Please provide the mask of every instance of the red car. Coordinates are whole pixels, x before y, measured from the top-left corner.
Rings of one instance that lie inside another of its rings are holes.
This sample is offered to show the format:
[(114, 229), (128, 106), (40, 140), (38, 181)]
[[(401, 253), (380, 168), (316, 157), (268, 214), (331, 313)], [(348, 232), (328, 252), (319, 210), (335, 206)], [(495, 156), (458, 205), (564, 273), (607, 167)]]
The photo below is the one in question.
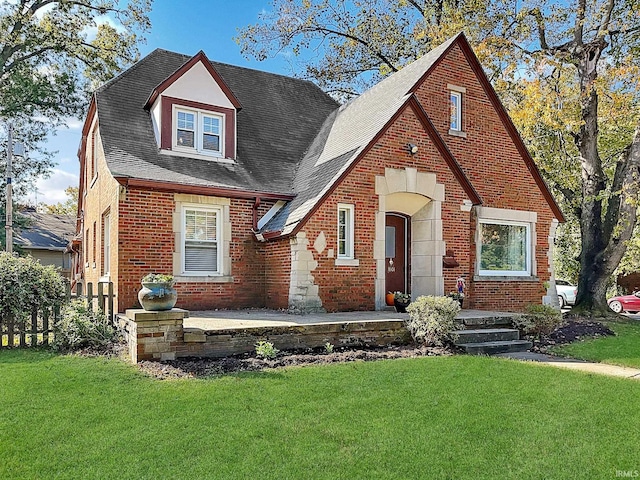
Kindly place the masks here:
[(630, 295), (620, 296), (614, 297), (608, 300), (608, 304), (611, 309), (612, 310), (617, 313), (625, 312), (634, 313), (640, 311), (640, 292), (636, 292)]

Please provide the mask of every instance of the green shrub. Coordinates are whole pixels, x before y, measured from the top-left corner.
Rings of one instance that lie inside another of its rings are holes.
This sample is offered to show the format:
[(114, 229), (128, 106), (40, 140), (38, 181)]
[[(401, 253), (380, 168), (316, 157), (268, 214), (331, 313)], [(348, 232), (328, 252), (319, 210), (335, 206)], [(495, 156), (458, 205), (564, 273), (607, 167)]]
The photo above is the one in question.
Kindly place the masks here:
[(324, 345), (324, 350), (326, 354), (330, 354), (333, 353), (334, 349), (334, 345), (329, 342), (326, 342)]
[(440, 346), (453, 340), (454, 336), (452, 332), (460, 327), (454, 319), (460, 310), (459, 301), (447, 297), (425, 296), (420, 296), (406, 308), (410, 318), (404, 322), (406, 326), (416, 342), (430, 346)]
[(33, 308), (49, 308), (53, 306), (61, 305), (65, 297), (65, 281), (59, 274), (54, 266), (44, 266), (31, 257), (19, 257), (13, 254), (5, 252), (0, 252), (0, 317), (11, 315), (19, 319), (30, 315)]
[(276, 347), (275, 349), (273, 342), (262, 341), (258, 341), (255, 346), (256, 350), (256, 355), (261, 358), (272, 359), (276, 358), (279, 351)]
[(63, 308), (60, 321), (54, 326), (54, 348), (60, 351), (72, 351), (85, 348), (102, 349), (117, 341), (117, 333), (105, 314), (101, 311), (91, 311), (84, 300), (74, 300)]
[(513, 320), (514, 325), (523, 335), (533, 335), (538, 337), (542, 335), (547, 335), (554, 331), (562, 322), (562, 315), (560, 311), (549, 305), (537, 305), (534, 304), (526, 306), (523, 314), (515, 316)]

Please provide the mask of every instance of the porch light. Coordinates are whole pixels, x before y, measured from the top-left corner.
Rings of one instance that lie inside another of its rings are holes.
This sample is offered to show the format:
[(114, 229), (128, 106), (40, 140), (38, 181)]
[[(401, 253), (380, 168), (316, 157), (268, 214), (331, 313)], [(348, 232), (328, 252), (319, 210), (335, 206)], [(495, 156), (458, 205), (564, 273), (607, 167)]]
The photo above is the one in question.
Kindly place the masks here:
[(414, 144), (410, 143), (409, 142), (406, 146), (407, 149), (411, 155), (415, 155), (418, 151), (418, 146)]

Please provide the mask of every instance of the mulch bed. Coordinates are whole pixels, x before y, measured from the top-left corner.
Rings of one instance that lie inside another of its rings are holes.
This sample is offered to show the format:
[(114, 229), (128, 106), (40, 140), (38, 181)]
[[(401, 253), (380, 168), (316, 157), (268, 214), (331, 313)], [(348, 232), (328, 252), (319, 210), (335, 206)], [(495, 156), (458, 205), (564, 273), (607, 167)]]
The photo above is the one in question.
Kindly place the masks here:
[(241, 372), (253, 372), (282, 367), (329, 364), (358, 361), (369, 361), (400, 358), (414, 358), (418, 357), (452, 355), (455, 350), (445, 347), (392, 346), (390, 347), (354, 349), (343, 349), (328, 353), (311, 351), (300, 353), (294, 353), (280, 352), (277, 358), (270, 360), (247, 354), (242, 356), (221, 358), (222, 359), (190, 358), (163, 362), (143, 361), (138, 364), (141, 371), (150, 376), (159, 379), (196, 378)]
[(531, 351), (542, 353), (546, 353), (550, 347), (558, 345), (566, 344), (589, 338), (594, 338), (615, 335), (613, 331), (601, 323), (586, 317), (573, 317), (564, 322), (563, 325), (558, 328), (548, 336), (537, 339), (533, 339), (534, 345)]

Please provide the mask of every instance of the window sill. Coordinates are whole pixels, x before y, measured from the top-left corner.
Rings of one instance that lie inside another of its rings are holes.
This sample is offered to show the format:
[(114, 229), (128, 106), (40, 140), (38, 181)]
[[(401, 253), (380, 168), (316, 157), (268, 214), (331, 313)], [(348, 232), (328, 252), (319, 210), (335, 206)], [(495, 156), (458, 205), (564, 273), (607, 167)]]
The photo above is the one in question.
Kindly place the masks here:
[(174, 282), (193, 283), (231, 283), (235, 280), (232, 276), (216, 275), (191, 275), (184, 274), (180, 275), (174, 276)]
[(230, 164), (234, 164), (236, 163), (233, 159), (225, 157), (219, 154), (205, 154), (198, 152), (194, 150), (185, 150), (176, 148), (172, 150), (162, 149), (160, 151), (161, 154), (191, 158), (211, 161)]
[(463, 138), (467, 138), (467, 136), (466, 132), (457, 130), (449, 129), (449, 135), (455, 136)]
[(536, 276), (510, 276), (506, 275), (502, 276), (492, 276), (478, 275), (474, 275), (473, 281), (478, 282), (488, 281), (495, 282), (539, 282), (539, 278)]
[(359, 266), (359, 259), (353, 259), (337, 258), (335, 261), (335, 265), (338, 266)]
[(110, 274), (107, 274), (100, 277), (99, 278), (99, 282), (109, 282), (111, 281), (110, 276)]

